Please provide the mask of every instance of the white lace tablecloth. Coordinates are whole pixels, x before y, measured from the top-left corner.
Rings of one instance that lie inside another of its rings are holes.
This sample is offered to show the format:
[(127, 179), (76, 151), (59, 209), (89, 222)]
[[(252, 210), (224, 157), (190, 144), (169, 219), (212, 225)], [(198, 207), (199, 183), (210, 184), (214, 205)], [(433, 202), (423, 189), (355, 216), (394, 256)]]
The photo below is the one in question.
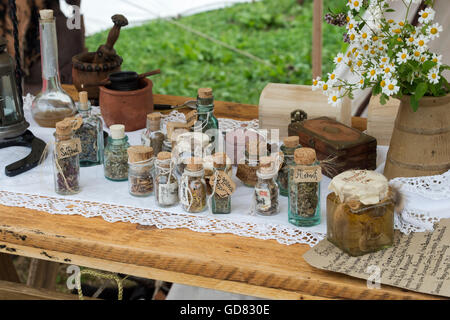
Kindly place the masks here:
[[(104, 178), (102, 166), (82, 168), (80, 182), (82, 191), (78, 195), (68, 196), (59, 196), (54, 191), (52, 160), (50, 156), (38, 167), (21, 175), (11, 178), (5, 176), (3, 167), (24, 157), (29, 153), (29, 149), (21, 147), (12, 147), (0, 150), (0, 205), (23, 207), (47, 212), (51, 214), (80, 215), (87, 217), (100, 217), (111, 223), (120, 221), (155, 226), (159, 228), (187, 228), (197, 232), (230, 233), (241, 236), (276, 240), (282, 244), (306, 243), (312, 246), (324, 238), (326, 233), (326, 200), (330, 180), (326, 176), (321, 183), (321, 201), (322, 223), (316, 227), (302, 228), (291, 225), (288, 221), (288, 198), (280, 197), (280, 213), (272, 217), (263, 217), (249, 215), (253, 189), (246, 187), (234, 177), (238, 188), (232, 198), (232, 213), (228, 215), (211, 215), (207, 212), (200, 214), (190, 214), (183, 212), (180, 206), (162, 209), (156, 205), (154, 196), (146, 198), (137, 198), (128, 194), (128, 182), (113, 182)], [(32, 120), (29, 108), (32, 96), (25, 99), (25, 115), (31, 125), (30, 130), (38, 137), (48, 143), (54, 142), (53, 129), (41, 128)], [(383, 170), (387, 147), (378, 147), (378, 158), (379, 170)], [(127, 133), (131, 145), (140, 144), (140, 131)], [(220, 125), (228, 129), (234, 126), (240, 126), (242, 122), (219, 119)], [(396, 217), (396, 225), (400, 230), (406, 221)], [(251, 127), (257, 126), (257, 120), (245, 124)], [(402, 228), (407, 232), (414, 230), (410, 228)], [(181, 115), (173, 113), (172, 118)]]

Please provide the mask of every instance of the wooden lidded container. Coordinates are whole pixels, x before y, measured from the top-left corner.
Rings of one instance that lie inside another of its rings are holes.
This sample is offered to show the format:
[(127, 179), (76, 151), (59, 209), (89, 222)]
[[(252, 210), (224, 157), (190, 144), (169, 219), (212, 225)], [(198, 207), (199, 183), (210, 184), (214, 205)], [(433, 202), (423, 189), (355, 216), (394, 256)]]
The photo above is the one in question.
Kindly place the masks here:
[(304, 147), (309, 147), (316, 150), (318, 160), (322, 160), (336, 158), (330, 165), (333, 170), (324, 170), (324, 174), (331, 178), (342, 172), (352, 169), (361, 169), (376, 170), (377, 148), (377, 143), (376, 139), (357, 130), (325, 116), (315, 119), (293, 122), (289, 125), (288, 130), (289, 136), (299, 136), (300, 144)]

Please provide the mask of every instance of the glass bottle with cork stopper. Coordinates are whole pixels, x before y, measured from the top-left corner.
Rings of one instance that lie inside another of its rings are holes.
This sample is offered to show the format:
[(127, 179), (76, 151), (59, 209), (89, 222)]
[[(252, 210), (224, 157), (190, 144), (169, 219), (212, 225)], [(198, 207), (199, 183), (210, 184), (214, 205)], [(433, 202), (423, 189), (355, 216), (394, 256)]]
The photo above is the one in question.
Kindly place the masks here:
[(245, 186), (253, 188), (256, 184), (258, 179), (256, 174), (259, 167), (259, 162), (261, 153), (260, 148), (259, 139), (248, 139), (245, 143), (244, 159), (244, 163), (238, 164), (238, 169), (236, 173), (236, 177), (242, 181)]
[(320, 182), (322, 178), (321, 168), (316, 158), (316, 153), (314, 149), (310, 148), (300, 148), (295, 150), (294, 155), (295, 166), (292, 166), (289, 172), (289, 193), (288, 210), (289, 222), (297, 226), (308, 227), (320, 224), (321, 219), (320, 200)]
[(132, 146), (127, 149), (128, 157), (128, 175), (129, 193), (134, 196), (139, 197), (145, 197), (151, 195), (154, 190), (154, 181), (153, 177), (154, 165), (153, 148), (148, 146)]
[(275, 179), (277, 175), (278, 171), (275, 167), (275, 162), (273, 158), (269, 156), (265, 156), (260, 158), (259, 170), (258, 168), (257, 173), (258, 180), (255, 186), (254, 195), (254, 202), (255, 212), (260, 215), (266, 216), (270, 216), (278, 214), (279, 210), (279, 190)]
[[(215, 153), (213, 157), (213, 164), (214, 168), (213, 175), (210, 180), (210, 184), (212, 188), (211, 203), (211, 212), (214, 214), (227, 214), (231, 213), (231, 194), (227, 194), (233, 190), (225, 190), (229, 192), (223, 195), (222, 192), (223, 190), (218, 191), (219, 186), (218, 185), (224, 178), (229, 179), (229, 177), (226, 171), (227, 167), (227, 157), (226, 153)], [(222, 190), (223, 186), (220, 186)]]
[(141, 143), (145, 146), (149, 146), (153, 148), (154, 154), (159, 154), (162, 150), (163, 144), (165, 139), (165, 135), (161, 130), (161, 114), (157, 112), (147, 114), (147, 129), (142, 133), (141, 138)]
[(128, 138), (125, 134), (125, 126), (120, 124), (110, 125), (110, 135), (108, 138), (108, 142), (104, 152), (104, 173), (106, 178), (113, 181), (126, 181), (128, 178), (128, 157), (127, 150), (129, 147)]
[(198, 213), (204, 211), (207, 203), (206, 198), (207, 195), (206, 190), (206, 185), (204, 177), (204, 170), (201, 158), (194, 157), (187, 160), (186, 167), (181, 178), (180, 187), (180, 192), (179, 196), (182, 207), (186, 212), (191, 213)]
[(347, 253), (353, 256), (357, 256), (387, 248), (392, 246), (394, 241), (394, 209), (395, 205), (393, 191), (389, 188), (388, 179), (378, 172), (366, 170), (351, 170), (342, 173), (333, 178), (329, 186), (331, 192), (327, 198), (327, 236), (328, 240)]
[(283, 145), (281, 146), (281, 150), (284, 156), (283, 164), (278, 174), (277, 182), (279, 186), (280, 190), (280, 195), (288, 197), (289, 191), (289, 169), (294, 163), (294, 153), (297, 148), (301, 148), (299, 141), (299, 136), (291, 136), (283, 139)]
[(155, 186), (155, 192), (157, 204), (161, 207), (168, 207), (176, 205), (179, 201), (178, 190), (178, 181), (176, 176), (174, 172), (174, 163), (172, 160), (172, 154), (169, 152), (160, 152), (157, 157), (155, 165), (156, 169)]
[[(208, 134), (210, 140), (209, 142), (214, 144), (216, 137), (218, 134), (219, 124), (217, 119), (214, 115), (214, 103), (213, 90), (210, 88), (198, 88), (197, 105), (197, 121), (194, 127), (194, 131), (198, 132), (202, 132)], [(213, 147), (211, 153), (212, 155), (215, 151), (215, 147)]]
[(81, 191), (79, 182), (80, 178), (79, 153), (81, 152), (81, 144), (79, 139), (73, 137), (73, 121), (67, 119), (56, 123), (55, 142), (54, 154), (53, 155), (55, 192), (61, 195), (71, 195), (79, 193)]
[(53, 10), (40, 10), (40, 17), (39, 24), (41, 52), (42, 74), (42, 90), (34, 99), (31, 109), (34, 120), (42, 127), (55, 127), (56, 123), (68, 117), (73, 116), (76, 112), (75, 104), (70, 96), (63, 90), (60, 82), (58, 60), (58, 49), (57, 40), (55, 19), (53, 15)]
[(103, 126), (102, 120), (97, 116), (91, 114), (91, 106), (88, 99), (88, 95), (86, 91), (79, 92), (79, 101), (78, 106), (79, 116), (81, 116), (82, 122), (81, 126), (75, 131), (75, 136), (81, 139), (82, 151), (80, 155), (80, 167), (87, 167), (103, 164), (104, 147)]

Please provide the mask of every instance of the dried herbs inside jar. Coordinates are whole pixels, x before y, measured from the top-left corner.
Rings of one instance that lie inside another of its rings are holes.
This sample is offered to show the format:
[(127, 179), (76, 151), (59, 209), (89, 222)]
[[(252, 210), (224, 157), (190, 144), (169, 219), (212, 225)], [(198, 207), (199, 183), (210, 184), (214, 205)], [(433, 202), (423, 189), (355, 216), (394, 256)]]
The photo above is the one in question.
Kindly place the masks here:
[(127, 150), (129, 146), (128, 138), (125, 134), (125, 129), (124, 125), (118, 125), (112, 125), (110, 128), (111, 134), (108, 138), (108, 142), (104, 154), (104, 173), (106, 178), (113, 181), (124, 181), (128, 179), (128, 157)]
[(316, 153), (314, 149), (308, 148), (300, 148), (295, 151), (294, 156), (295, 166), (291, 167), (289, 174), (289, 222), (297, 226), (313, 226), (319, 224), (321, 215), (320, 208), (320, 182), (322, 177), (321, 168), (316, 159)]
[(62, 195), (70, 195), (80, 192), (79, 177), (80, 179), (79, 155), (81, 151), (81, 141), (73, 136), (73, 121), (67, 119), (56, 123), (55, 142), (54, 154), (53, 156), (55, 192)]
[(264, 151), (263, 147), (266, 146), (266, 142), (260, 137), (258, 138), (250, 139), (246, 141), (245, 145), (245, 149), (244, 153), (245, 159), (244, 163), (238, 164), (238, 168), (236, 173), (236, 177), (242, 181), (245, 186), (254, 188), (257, 182), (258, 178), (256, 173), (259, 168), (259, 163), (260, 157), (268, 155), (267, 147)]
[(155, 155), (159, 154), (162, 150), (165, 137), (164, 133), (162, 132), (160, 127), (161, 119), (161, 114), (156, 112), (147, 115), (147, 129), (143, 133), (141, 137), (141, 141), (142, 145), (152, 147)]
[(231, 195), (235, 189), (235, 185), (226, 171), (227, 167), (227, 162), (228, 158), (225, 153), (215, 153), (213, 159), (213, 163), (214, 169), (213, 174), (210, 180), (210, 184), (212, 188), (211, 203), (211, 212), (214, 214), (229, 214), (231, 211)]
[(198, 213), (204, 211), (206, 207), (206, 184), (204, 178), (204, 171), (202, 161), (202, 159), (194, 157), (195, 158), (190, 158), (187, 162), (186, 167), (181, 178), (180, 187), (180, 201), (184, 210), (190, 213)]
[(328, 240), (344, 251), (353, 256), (357, 256), (387, 248), (392, 246), (394, 241), (394, 210), (395, 204), (392, 190), (389, 189), (388, 181), (382, 174), (366, 170), (350, 170), (334, 177), (328, 188), (332, 191), (327, 198), (327, 236)]
[(278, 172), (278, 168), (275, 168), (275, 160), (271, 157), (262, 157), (260, 160), (260, 164), (257, 173), (258, 180), (255, 186), (254, 195), (254, 204), (255, 212), (260, 215), (268, 216), (275, 215), (279, 212), (279, 190), (275, 180)]
[(287, 197), (289, 192), (288, 188), (289, 180), (289, 169), (294, 163), (294, 153), (296, 149), (302, 147), (299, 143), (299, 136), (292, 136), (284, 139), (283, 141), (283, 145), (281, 146), (281, 150), (284, 156), (283, 164), (278, 174), (277, 182), (279, 186), (280, 190), (280, 195)]
[(175, 175), (174, 170), (174, 163), (172, 160), (172, 156), (170, 152), (160, 152), (157, 157), (156, 164), (156, 171), (155, 186), (156, 200), (158, 205), (162, 207), (167, 207), (175, 205), (179, 202), (178, 189), (178, 181)]
[(129, 169), (128, 170), (128, 175), (129, 193), (134, 196), (141, 197), (148, 196), (153, 193), (154, 185), (153, 173), (154, 167), (153, 148), (146, 146), (132, 146), (127, 149), (129, 159), (128, 160)]

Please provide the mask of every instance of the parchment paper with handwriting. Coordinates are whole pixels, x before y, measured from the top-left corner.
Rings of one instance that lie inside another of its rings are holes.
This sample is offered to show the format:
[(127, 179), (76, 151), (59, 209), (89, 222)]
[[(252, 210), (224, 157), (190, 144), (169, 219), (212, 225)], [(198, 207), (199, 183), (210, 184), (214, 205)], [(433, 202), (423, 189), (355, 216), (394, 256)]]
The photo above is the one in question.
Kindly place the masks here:
[(302, 256), (311, 265), (317, 268), (340, 273), (363, 279), (369, 279), (371, 283), (379, 279), (382, 284), (395, 286), (418, 292), (450, 297), (450, 219), (443, 219), (438, 223), (433, 232), (419, 233), (413, 233), (406, 235), (396, 232), (394, 247), (359, 257), (352, 257), (342, 251), (327, 240), (322, 241)]

